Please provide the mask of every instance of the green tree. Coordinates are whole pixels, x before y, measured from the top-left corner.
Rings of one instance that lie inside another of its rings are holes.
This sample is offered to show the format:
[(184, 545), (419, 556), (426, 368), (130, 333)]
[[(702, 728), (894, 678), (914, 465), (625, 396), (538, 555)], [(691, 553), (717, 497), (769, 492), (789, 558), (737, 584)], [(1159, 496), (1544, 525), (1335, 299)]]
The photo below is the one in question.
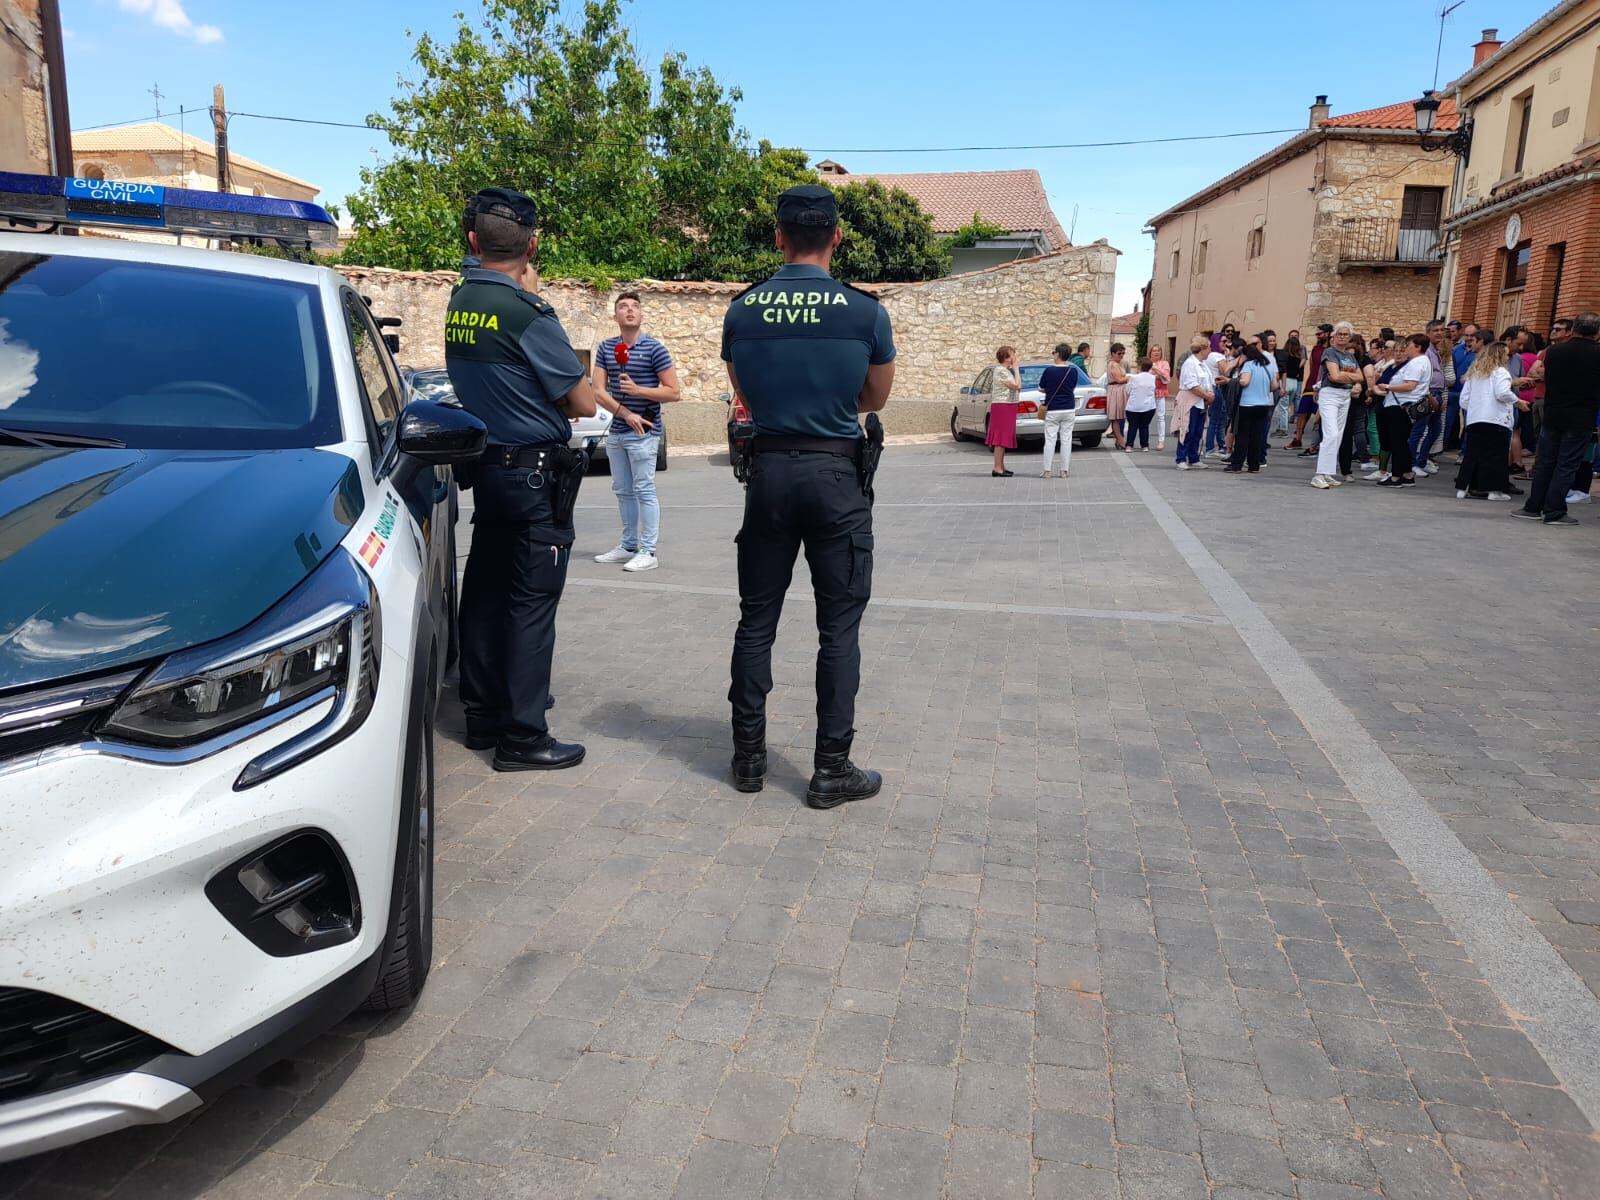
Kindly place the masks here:
[(1149, 349), (1149, 335), (1150, 323), (1148, 310), (1141, 313), (1134, 335), (1135, 358), (1141, 358), (1147, 354)]
[(958, 229), (943, 240), (943, 248), (947, 254), (954, 249), (975, 247), (979, 241), (1006, 235), (1009, 231), (1003, 227), (985, 221), (980, 213), (975, 211), (971, 221)]
[(837, 190), (840, 218), (846, 230), (833, 264), (833, 273), (842, 280), (874, 282), (903, 282), (936, 278), (948, 272), (951, 255), (934, 232), (932, 222), (915, 198), (899, 188), (889, 189), (873, 179), (849, 184)]
[[(773, 243), (775, 197), (786, 187), (818, 180), (802, 151), (751, 143), (735, 119), (741, 94), (676, 54), (667, 54), (652, 74), (635, 52), (621, 18), (621, 0), (586, 0), (571, 20), (563, 20), (561, 0), (486, 0), (481, 21), (457, 14), (453, 41), (421, 35), (414, 44), (415, 79), (402, 78), (390, 112), (368, 118), (392, 140), (394, 156), (361, 172), (361, 187), (347, 202), (355, 230), (342, 261), (410, 269), (446, 269), (456, 266), (464, 249), (459, 217), (466, 198), (485, 185), (514, 186), (535, 196), (540, 206), (541, 268), (547, 275), (607, 280), (633, 277), (759, 279), (780, 262)], [(942, 275), (947, 263), (922, 212), (908, 195), (854, 185), (840, 194), (850, 228), (840, 259), (844, 278), (913, 279)]]

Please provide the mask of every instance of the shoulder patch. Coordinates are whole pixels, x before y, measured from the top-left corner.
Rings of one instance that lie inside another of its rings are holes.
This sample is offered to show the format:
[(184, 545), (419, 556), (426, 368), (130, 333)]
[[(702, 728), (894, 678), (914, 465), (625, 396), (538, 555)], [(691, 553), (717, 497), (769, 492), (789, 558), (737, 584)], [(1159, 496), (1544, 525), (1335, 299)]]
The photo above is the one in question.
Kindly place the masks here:
[(514, 294), (525, 304), (532, 308), (537, 315), (556, 317), (556, 311), (549, 303), (536, 294), (518, 289)]

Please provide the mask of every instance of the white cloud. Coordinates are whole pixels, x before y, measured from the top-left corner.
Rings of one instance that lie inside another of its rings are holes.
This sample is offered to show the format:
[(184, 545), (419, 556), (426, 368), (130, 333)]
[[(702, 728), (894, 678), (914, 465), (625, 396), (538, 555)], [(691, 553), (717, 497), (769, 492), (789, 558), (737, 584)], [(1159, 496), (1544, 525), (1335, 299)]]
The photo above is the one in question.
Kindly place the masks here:
[(180, 0), (118, 0), (118, 5), (123, 11), (147, 16), (154, 25), (192, 39), (198, 43), (205, 44), (220, 42), (223, 38), (222, 31), (215, 25), (194, 23), (185, 10)]

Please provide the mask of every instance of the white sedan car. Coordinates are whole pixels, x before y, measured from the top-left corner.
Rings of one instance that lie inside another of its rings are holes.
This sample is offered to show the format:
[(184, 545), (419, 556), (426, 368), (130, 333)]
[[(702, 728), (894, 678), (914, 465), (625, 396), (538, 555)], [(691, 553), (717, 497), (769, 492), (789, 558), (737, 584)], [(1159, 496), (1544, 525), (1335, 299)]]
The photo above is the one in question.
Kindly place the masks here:
[[(171, 1120), (281, 1057), (357, 1007), (400, 1008), (413, 1002), (430, 968), (433, 907), (433, 721), (440, 683), (454, 644), (456, 582), (451, 464), (481, 455), (486, 430), (462, 409), (411, 395), (364, 300), (331, 268), (238, 253), (47, 233), (0, 233), (0, 1163), (130, 1125)], [(332, 243), (336, 228), (322, 209), (298, 202), (0, 173), (0, 216), (42, 225), (126, 223), (210, 235)]]
[[(970, 385), (960, 388), (950, 422), (951, 433), (957, 442), (973, 439), (981, 441), (986, 439), (991, 380), (994, 369), (992, 365), (981, 370)], [(1109, 426), (1106, 411), (1105, 389), (1092, 383), (1080, 372), (1075, 392), (1077, 412), (1073, 428), (1074, 443), (1084, 448), (1093, 448), (1099, 445)], [(1016, 394), (1019, 406), (1017, 425), (1017, 441), (1043, 441), (1045, 398), (1037, 385), (1048, 363), (1028, 363), (1020, 365), (1022, 390)]]

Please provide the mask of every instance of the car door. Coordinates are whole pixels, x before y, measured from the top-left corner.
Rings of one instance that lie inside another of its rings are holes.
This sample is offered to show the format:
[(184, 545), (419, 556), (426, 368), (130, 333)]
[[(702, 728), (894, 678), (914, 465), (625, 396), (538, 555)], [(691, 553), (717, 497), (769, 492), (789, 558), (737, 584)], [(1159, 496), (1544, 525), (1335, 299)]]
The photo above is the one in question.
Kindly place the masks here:
[(984, 431), (984, 421), (986, 417), (993, 367), (987, 367), (979, 373), (970, 386), (962, 390), (960, 409), (960, 423), (964, 429), (981, 435)]

